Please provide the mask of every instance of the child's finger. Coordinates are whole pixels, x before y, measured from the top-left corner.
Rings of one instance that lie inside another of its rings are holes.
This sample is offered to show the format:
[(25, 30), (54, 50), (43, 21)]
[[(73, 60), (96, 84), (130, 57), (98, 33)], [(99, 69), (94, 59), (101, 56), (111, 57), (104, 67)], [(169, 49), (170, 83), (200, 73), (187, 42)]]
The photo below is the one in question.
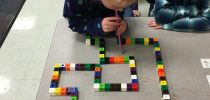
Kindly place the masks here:
[(126, 31), (126, 28), (127, 26), (123, 24), (124, 25), (122, 25), (118, 28), (119, 32), (118, 31), (119, 35), (120, 35)]
[(110, 29), (106, 28), (108, 29), (104, 29), (104, 32), (109, 32), (116, 31), (114, 29)]
[(148, 25), (156, 22), (154, 20), (150, 20), (148, 24)]
[(110, 21), (120, 21), (122, 19), (119, 17), (107, 17), (106, 19)]
[(157, 27), (159, 25), (155, 24), (150, 24), (149, 27)]
[(119, 26), (120, 24), (121, 23), (108, 21), (104, 24), (110, 26)]
[(155, 29), (162, 29), (162, 26), (157, 26), (155, 27), (153, 28)]

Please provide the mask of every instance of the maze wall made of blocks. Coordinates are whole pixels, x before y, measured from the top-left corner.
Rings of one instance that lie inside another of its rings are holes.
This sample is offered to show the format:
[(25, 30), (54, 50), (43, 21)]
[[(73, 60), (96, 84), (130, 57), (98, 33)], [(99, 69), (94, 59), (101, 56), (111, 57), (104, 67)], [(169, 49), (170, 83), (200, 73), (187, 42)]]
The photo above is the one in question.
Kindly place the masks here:
[[(54, 66), (54, 70), (50, 87), (49, 92), (51, 96), (70, 96), (70, 100), (78, 100), (79, 94), (78, 88), (76, 87), (59, 87), (59, 82), (60, 76), (62, 73), (62, 71), (93, 71), (95, 72), (94, 77), (93, 88), (95, 92), (109, 92), (113, 91), (126, 92), (135, 92), (139, 91), (139, 86), (138, 82), (137, 69), (135, 58), (134, 56), (116, 56), (110, 57), (106, 56), (105, 40), (101, 38), (93, 38), (87, 35), (86, 40), (86, 45), (92, 45), (99, 46), (99, 55), (100, 63), (98, 64), (73, 64), (75, 63), (67, 64), (55, 64)], [(162, 96), (163, 100), (171, 100), (171, 97), (169, 91), (168, 84), (166, 79), (166, 75), (161, 55), (159, 42), (157, 38), (122, 38), (121, 41), (122, 45), (149, 45), (153, 46), (154, 50), (154, 54), (156, 62), (157, 72), (159, 78), (159, 82), (160, 88), (162, 92)], [(128, 64), (130, 68), (130, 74), (131, 82), (129, 83), (102, 83), (102, 79), (101, 77), (102, 73), (102, 69), (101, 65), (103, 65), (104, 64)], [(118, 39), (116, 39), (117, 43), (118, 45)]]

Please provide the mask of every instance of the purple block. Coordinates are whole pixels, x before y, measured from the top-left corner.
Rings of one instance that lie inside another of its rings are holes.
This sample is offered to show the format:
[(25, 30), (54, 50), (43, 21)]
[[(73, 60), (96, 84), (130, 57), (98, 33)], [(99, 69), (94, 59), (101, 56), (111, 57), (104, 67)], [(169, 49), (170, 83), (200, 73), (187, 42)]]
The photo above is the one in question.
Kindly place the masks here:
[(67, 89), (66, 87), (66, 95), (71, 95), (71, 91), (72, 89), (68, 87)]
[(75, 71), (80, 71), (81, 64), (80, 66), (80, 64), (76, 64), (75, 69), (77, 70)]
[(129, 82), (129, 84), (127, 84), (127, 91), (132, 91), (132, 86)]

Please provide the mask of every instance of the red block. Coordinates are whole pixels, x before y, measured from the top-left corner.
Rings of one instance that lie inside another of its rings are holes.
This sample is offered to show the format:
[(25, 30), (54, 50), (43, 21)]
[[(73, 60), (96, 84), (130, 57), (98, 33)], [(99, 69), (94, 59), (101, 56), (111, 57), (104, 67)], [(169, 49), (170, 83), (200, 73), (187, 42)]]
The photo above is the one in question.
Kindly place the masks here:
[(164, 69), (158, 69), (158, 76), (160, 77), (164, 77), (165, 76), (165, 72)]
[(138, 91), (139, 87), (137, 83), (132, 83), (132, 91)]
[(114, 64), (114, 57), (110, 57), (109, 60), (110, 64)]

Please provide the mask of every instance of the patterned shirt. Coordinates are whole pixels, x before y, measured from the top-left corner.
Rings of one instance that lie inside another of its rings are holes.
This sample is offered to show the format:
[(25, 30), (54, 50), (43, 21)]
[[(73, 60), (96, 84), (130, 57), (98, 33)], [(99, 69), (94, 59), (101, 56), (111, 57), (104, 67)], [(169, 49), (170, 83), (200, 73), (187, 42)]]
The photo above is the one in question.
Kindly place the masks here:
[[(69, 23), (69, 28), (73, 29), (72, 30), (72, 31), (80, 33), (85, 35), (86, 34), (94, 36), (103, 36), (104, 34), (101, 24), (103, 18), (108, 17), (115, 16), (115, 11), (107, 8), (104, 6), (100, 0), (65, 0), (64, 11), (63, 16), (68, 19)], [(118, 15), (122, 17), (123, 13), (124, 12), (118, 12)]]
[(154, 11), (153, 13), (155, 17), (157, 23), (162, 24), (164, 29), (172, 30), (177, 31), (206, 31), (210, 30), (210, 0), (156, 0), (155, 5)]

